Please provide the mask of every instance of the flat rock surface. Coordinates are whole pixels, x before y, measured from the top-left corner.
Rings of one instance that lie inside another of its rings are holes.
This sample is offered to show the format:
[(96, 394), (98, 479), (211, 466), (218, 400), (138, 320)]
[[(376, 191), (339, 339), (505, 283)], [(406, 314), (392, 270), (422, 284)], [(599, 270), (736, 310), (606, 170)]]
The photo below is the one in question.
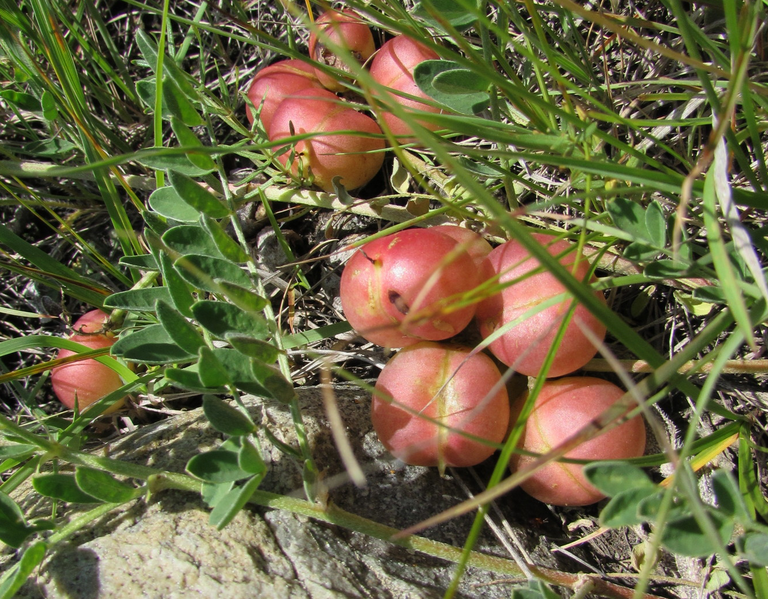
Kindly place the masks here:
[[(247, 507), (221, 532), (208, 524), (208, 510), (195, 493), (163, 491), (148, 501), (141, 500), (121, 506), (54, 550), (18, 596), (26, 598), (203, 597), (315, 598), (348, 597), (440, 597), (451, 582), (454, 565), (365, 535), (283, 511)], [(372, 432), (369, 417), (370, 395), (355, 386), (336, 386), (333, 391), (355, 455), (366, 474), (368, 485), (359, 489), (348, 481), (330, 432), (320, 389), (299, 389), (306, 430), (330, 500), (343, 509), (385, 525), (403, 529), (467, 499), (468, 487), (480, 491), (467, 471), (439, 476), (435, 469), (399, 466), (385, 451)], [(110, 444), (109, 456), (181, 473), (191, 456), (217, 447), (225, 438), (208, 424), (201, 410), (194, 410), (145, 427)], [(552, 540), (567, 542), (558, 521), (544, 506), (513, 492), (497, 503), (509, 529), (506, 535), (537, 565), (577, 571), (585, 568), (564, 554), (551, 552)], [(277, 449), (262, 431), (259, 438), (269, 470), (261, 488), (276, 493), (303, 496), (301, 465)], [(289, 408), (255, 398), (245, 399), (254, 420), (286, 444), (297, 445)], [(459, 597), (508, 597), (513, 581), (498, 574), (472, 569), (462, 578)], [(461, 547), (471, 526), (473, 514), (426, 531), (425, 536)], [(38, 510), (40, 516), (50, 515), (50, 506), (26, 488), (21, 488), (14, 496), (27, 514)], [(502, 543), (486, 528), (477, 548), (510, 559)], [(60, 505), (59, 511), (65, 518), (75, 516), (80, 506)], [(0, 557), (8, 565), (15, 557), (7, 549)], [(481, 478), (487, 480), (492, 464), (479, 470)], [(586, 560), (618, 559), (614, 556), (586, 556)]]

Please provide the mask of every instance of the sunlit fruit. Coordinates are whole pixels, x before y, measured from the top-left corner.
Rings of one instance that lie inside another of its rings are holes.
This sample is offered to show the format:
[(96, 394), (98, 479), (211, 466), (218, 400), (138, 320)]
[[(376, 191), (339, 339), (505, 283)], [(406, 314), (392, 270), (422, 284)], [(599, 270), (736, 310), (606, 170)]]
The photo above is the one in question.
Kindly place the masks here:
[[(495, 248), (488, 256), (483, 266), (485, 278), (496, 277), (499, 283), (508, 284), (504, 289), (481, 302), (477, 308), (477, 318), (482, 336), (486, 338), (503, 328), (501, 335), (490, 344), (489, 349), (500, 360), (522, 374), (533, 376), (538, 375), (573, 299), (554, 275), (540, 269), (540, 264), (518, 240), (511, 240)], [(597, 347), (583, 330), (588, 329), (599, 342), (603, 339), (606, 331), (604, 326), (584, 305), (578, 304), (557, 350), (548, 377), (556, 377), (571, 373), (585, 365), (597, 352)], [(550, 236), (535, 233), (531, 236), (552, 255), (580, 281), (587, 281), (591, 265), (570, 241), (562, 240), (553, 242)], [(564, 293), (564, 298), (547, 307), (542, 307), (545, 302), (551, 301)], [(601, 303), (605, 302), (602, 292), (595, 292), (595, 296)]]
[[(593, 377), (567, 377), (545, 383), (536, 399), (534, 407), (526, 422), (518, 448), (538, 454), (545, 454), (595, 421), (624, 395), (624, 391), (613, 383)], [(562, 506), (580, 506), (595, 503), (604, 497), (582, 474), (582, 465), (562, 462), (551, 462), (537, 471), (521, 484), (521, 488), (535, 498), (545, 503)], [(566, 454), (566, 458), (582, 460), (612, 460), (642, 456), (645, 450), (646, 432), (642, 418), (637, 416), (578, 446)], [(531, 463), (535, 457), (516, 453), (511, 460), (511, 469), (516, 471)], [(513, 420), (519, 412), (526, 398), (525, 394), (513, 404)]]
[(463, 330), (471, 320), (476, 309), (473, 304), (460, 304), (461, 296), (479, 285), (478, 270), (471, 256), (453, 238), (431, 229), (408, 229), (373, 241), (358, 249), (345, 266), (341, 279), (340, 297), (345, 316), (358, 333), (370, 341), (386, 347), (404, 347), (425, 340), (434, 341), (448, 339)]
[(508, 396), (499, 371), (491, 359), (482, 353), (473, 354), (471, 349), (454, 345), (425, 342), (400, 350), (385, 366), (378, 378), (375, 389), (381, 393), (373, 395), (372, 422), (377, 435), (388, 451), (405, 463), (424, 466), (471, 466), (486, 460), (502, 441), (507, 431), (509, 416)]
[[(270, 141), (278, 141), (294, 135), (312, 134), (309, 138), (296, 141), (291, 148), (278, 155), (280, 162), (286, 166), (290, 163), (290, 170), (293, 176), (316, 185), (325, 191), (334, 191), (333, 178), (340, 177), (339, 182), (348, 190), (356, 189), (368, 183), (378, 172), (383, 164), (385, 143), (381, 135), (381, 130), (374, 120), (344, 103), (332, 93), (323, 89), (304, 89), (283, 100), (274, 114), (269, 133)], [(280, 152), (279, 145), (274, 151)]]
[[(343, 47), (360, 64), (365, 63), (375, 51), (375, 43), (370, 29), (363, 21), (359, 14), (346, 8), (342, 12), (330, 10), (317, 17), (315, 24), (322, 33), (329, 38), (327, 43), (313, 30), (310, 34), (308, 46), (308, 51), (311, 58), (318, 62), (349, 74), (350, 66), (335, 53), (335, 46)], [(326, 89), (337, 92), (343, 91), (345, 87), (338, 77), (318, 68), (314, 70), (318, 79)]]
[[(115, 371), (94, 359), (87, 359), (55, 367), (51, 372), (51, 378), (54, 394), (67, 408), (74, 409), (76, 403), (81, 411), (85, 409), (98, 400), (121, 387), (123, 383)], [(114, 339), (102, 332), (108, 315), (98, 309), (87, 313), (73, 324), (74, 334), (68, 338), (91, 349), (107, 348), (114, 344)], [(74, 355), (72, 350), (60, 349), (56, 357), (63, 358)], [(119, 408), (122, 402), (118, 402), (108, 410), (113, 411)]]
[[(301, 60), (293, 59), (277, 62), (259, 71), (253, 79), (247, 93), (251, 103), (258, 111), (260, 107), (259, 117), (265, 131), (269, 131), (274, 114), (278, 106), (284, 99), (301, 90), (308, 88), (322, 89), (322, 87), (315, 75), (314, 68)], [(246, 115), (250, 124), (254, 123), (254, 114), (250, 105), (246, 104)]]

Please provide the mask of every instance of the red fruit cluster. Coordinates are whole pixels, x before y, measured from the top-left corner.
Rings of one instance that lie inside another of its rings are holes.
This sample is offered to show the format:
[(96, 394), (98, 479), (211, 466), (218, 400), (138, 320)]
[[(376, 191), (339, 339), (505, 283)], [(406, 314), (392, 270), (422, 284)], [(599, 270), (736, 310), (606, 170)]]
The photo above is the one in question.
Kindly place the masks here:
[[(427, 229), (409, 229), (370, 242), (353, 254), (342, 273), (340, 295), (345, 316), (358, 333), (373, 343), (401, 349), (385, 366), (378, 379), (372, 409), (373, 426), (385, 447), (398, 459), (413, 465), (471, 466), (489, 457), (506, 436), (510, 415), (507, 392), (498, 369), (490, 357), (469, 348), (435, 342), (455, 337), (476, 316), (482, 337), (495, 336), (488, 347), (495, 357), (518, 372), (537, 377), (572, 301), (564, 286), (515, 240), (493, 248), (475, 232), (455, 226), (440, 226)], [(620, 388), (601, 379), (571, 377), (545, 382), (526, 425), (518, 448), (528, 452), (545, 453), (596, 419), (624, 395)], [(553, 377), (571, 373), (585, 365), (596, 354), (596, 341), (602, 340), (606, 329), (584, 306), (576, 305), (547, 375)], [(541, 501), (561, 505), (586, 505), (603, 497), (582, 477), (580, 465), (555, 463), (540, 470), (522, 486)], [(575, 449), (567, 457), (586, 459), (616, 459), (642, 455), (645, 444), (645, 426), (639, 417)], [(589, 281), (591, 266), (569, 241), (551, 242), (547, 235), (533, 234), (537, 241), (579, 280)], [(476, 305), (467, 299), (481, 282), (499, 289)], [(512, 459), (511, 468), (521, 468), (533, 459), (519, 454)], [(519, 415), (526, 397), (518, 399), (512, 411)]]
[[(110, 368), (94, 359), (87, 359), (52, 368), (51, 377), (54, 394), (68, 409), (74, 409), (76, 402), (79, 410), (84, 410), (96, 401), (120, 388), (123, 384), (118, 374)], [(84, 315), (73, 324), (75, 333), (68, 338), (91, 349), (105, 348), (113, 345), (115, 340), (102, 332), (108, 315), (99, 310), (93, 310)], [(73, 351), (62, 349), (57, 353), (57, 359), (75, 355)], [(108, 410), (113, 411), (120, 407), (120, 401)]]
[[(298, 59), (280, 61), (259, 71), (251, 83), (247, 93), (250, 104), (257, 109), (261, 124), (270, 141), (276, 142), (294, 136), (306, 135), (305, 139), (297, 140), (291, 148), (280, 146), (275, 148), (280, 162), (296, 177), (329, 192), (334, 190), (334, 177), (349, 190), (364, 186), (375, 176), (383, 164), (386, 144), (380, 127), (375, 121), (335, 95), (346, 90), (351, 76), (349, 64), (334, 51), (340, 49), (363, 65), (371, 59), (371, 75), (374, 80), (392, 90), (392, 94), (385, 93), (389, 103), (396, 102), (407, 108), (432, 112), (439, 111), (432, 105), (418, 100), (429, 100), (415, 85), (412, 74), (415, 66), (424, 60), (438, 58), (437, 54), (422, 44), (404, 36), (398, 36), (385, 43), (377, 52), (371, 31), (357, 12), (347, 9), (342, 11), (327, 11), (318, 18), (309, 40), (309, 56), (318, 63), (336, 69), (333, 73)], [(404, 122), (385, 111), (377, 102), (373, 108), (379, 119), (396, 135), (408, 135), (412, 132)], [(249, 104), (246, 114), (250, 123), (256, 118)]]

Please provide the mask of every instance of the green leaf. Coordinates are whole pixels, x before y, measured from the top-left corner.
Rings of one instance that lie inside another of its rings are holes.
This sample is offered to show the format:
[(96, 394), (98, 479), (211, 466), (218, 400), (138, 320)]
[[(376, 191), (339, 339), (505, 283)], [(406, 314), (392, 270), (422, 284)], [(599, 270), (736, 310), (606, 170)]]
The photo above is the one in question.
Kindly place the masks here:
[(46, 543), (40, 541), (33, 544), (24, 551), (18, 563), (13, 566), (4, 579), (2, 585), (0, 585), (0, 599), (12, 599), (21, 588), (32, 573), (37, 569), (44, 559), (47, 548)]
[[(202, 125), (204, 121), (193, 104), (182, 94), (174, 81), (164, 76), (162, 90), (162, 116), (165, 121), (174, 118), (191, 127)], [(154, 109), (156, 90), (157, 86), (155, 77), (137, 81), (136, 89), (141, 99), (150, 109)]]
[(78, 485), (73, 475), (55, 473), (38, 476), (32, 479), (33, 486), (37, 492), (44, 496), (54, 498), (71, 503), (101, 503), (100, 500), (82, 491)]
[(11, 547), (16, 548), (20, 547), (27, 537), (33, 534), (34, 530), (27, 526), (23, 513), (19, 507), (9, 496), (0, 491), (0, 541)]
[(229, 215), (229, 209), (217, 198), (209, 191), (204, 188), (186, 175), (171, 169), (168, 174), (169, 180), (173, 188), (184, 201), (201, 213), (209, 216), (213, 218), (222, 218)]
[(210, 515), (209, 522), (219, 530), (223, 529), (236, 515), (245, 505), (261, 483), (263, 475), (253, 477), (240, 487), (235, 487), (217, 502)]
[(624, 249), (623, 254), (624, 257), (634, 262), (646, 262), (655, 259), (659, 254), (659, 250), (652, 247), (643, 241), (637, 241), (631, 243)]
[(196, 222), (199, 218), (199, 212), (193, 207), (183, 200), (173, 187), (167, 186), (156, 189), (149, 197), (149, 204), (152, 209), (162, 216), (181, 222)]
[(201, 497), (208, 507), (213, 508), (234, 488), (235, 483), (232, 481), (229, 482), (216, 484), (210, 483), (202, 483)]
[(416, 66), (413, 73), (414, 80), (419, 88), (431, 98), (456, 112), (470, 115), (477, 114), (485, 108), (489, 101), (489, 93), (477, 90), (487, 90), (490, 84), (480, 76), (468, 70), (457, 63), (446, 60), (426, 60)]
[(226, 281), (242, 287), (251, 286), (252, 282), (247, 273), (235, 264), (227, 260), (193, 254), (180, 257), (174, 263), (175, 268), (182, 278), (196, 288), (214, 293), (222, 292), (218, 280)]
[(189, 460), (186, 468), (188, 473), (205, 482), (212, 483), (223, 483), (235, 481), (250, 477), (249, 473), (242, 470), (238, 464), (238, 454), (232, 451), (222, 450), (213, 450), (195, 456)]
[(0, 90), (0, 96), (15, 107), (21, 110), (32, 112), (41, 112), (42, 108), (40, 100), (34, 96), (27, 93), (10, 90)]
[[(189, 80), (188, 76), (181, 70), (174, 60), (166, 54), (163, 60), (163, 69), (190, 101), (200, 101), (199, 95)], [(136, 35), (136, 42), (142, 54), (152, 70), (155, 72), (158, 56), (158, 51), (157, 42), (148, 34), (144, 30), (138, 29)]]
[(528, 584), (529, 588), (517, 588), (513, 589), (510, 595), (510, 599), (560, 599), (560, 596), (556, 593), (545, 583), (539, 580), (529, 580)]
[(753, 564), (762, 567), (768, 566), (768, 534), (755, 532), (749, 532), (739, 539), (737, 544), (741, 553)]
[[(654, 522), (656, 519), (663, 500), (664, 494), (664, 490), (658, 490), (655, 494), (650, 495), (641, 501), (638, 506), (638, 514), (645, 521)], [(686, 501), (681, 501), (676, 504), (673, 503), (667, 516), (670, 519), (688, 515), (691, 511)]]
[(325, 339), (329, 339), (335, 336), (352, 330), (351, 326), (347, 321), (343, 321), (330, 325), (326, 325), (310, 330), (283, 337), (283, 346), (286, 350), (305, 346), (311, 343)]
[(104, 300), (104, 307), (112, 309), (121, 309), (131, 311), (144, 311), (149, 312), (154, 311), (156, 302), (159, 301), (170, 301), (170, 294), (167, 288), (163, 287), (151, 287), (142, 289), (133, 289), (112, 294)]
[(644, 273), (648, 278), (657, 279), (682, 278), (686, 276), (688, 272), (688, 267), (683, 263), (665, 259), (652, 261), (645, 266)]
[(249, 313), (260, 313), (269, 303), (267, 299), (260, 295), (246, 288), (220, 279), (218, 283), (222, 291), (232, 303)]
[(159, 267), (152, 254), (142, 254), (144, 255), (128, 256), (124, 256), (120, 258), (119, 263), (122, 266), (127, 266), (131, 268), (148, 271), (157, 271)]
[(46, 90), (41, 94), (41, 106), (44, 118), (48, 121), (54, 121), (58, 116), (58, 110), (54, 96), (50, 91)]
[[(454, 0), (428, 0), (417, 3), (412, 12), (413, 16), (422, 20), (429, 25), (435, 28), (445, 31), (442, 22), (447, 22), (458, 31), (462, 31), (474, 25), (478, 19), (477, 15), (467, 9), (459, 3)], [(431, 15), (439, 15), (439, 20)]]
[(197, 353), (200, 348), (205, 346), (205, 341), (195, 327), (179, 312), (172, 308), (164, 301), (158, 301), (156, 305), (156, 312), (160, 323), (173, 341), (182, 349), (191, 354)]
[(617, 528), (625, 526), (629, 526), (642, 523), (645, 519), (639, 514), (639, 507), (642, 501), (648, 497), (657, 493), (655, 486), (646, 487), (641, 486), (630, 488), (613, 496), (600, 513), (600, 525), (611, 528)]
[(231, 238), (217, 221), (207, 216), (203, 216), (202, 223), (221, 254), (227, 259), (236, 263), (244, 263), (248, 261), (249, 257), (248, 255), (235, 240)]
[(206, 395), (203, 399), (203, 410), (207, 419), (214, 428), (220, 432), (231, 436), (246, 435), (255, 431), (256, 427), (248, 415), (233, 406), (214, 396), (210, 395)]
[(207, 300), (202, 300), (195, 303), (192, 307), (192, 311), (198, 322), (212, 334), (221, 338), (225, 338), (227, 334), (241, 334), (258, 339), (265, 339), (269, 334), (269, 329), (266, 320), (262, 317), (249, 314), (232, 304)]
[(170, 170), (190, 176), (202, 176), (210, 173), (210, 170), (200, 168), (194, 164), (182, 153), (176, 153), (171, 149), (165, 149), (161, 152), (145, 154), (137, 158), (138, 162), (148, 167), (158, 170)]
[(728, 472), (724, 470), (718, 470), (712, 476), (712, 484), (718, 507), (720, 511), (726, 515), (745, 523), (750, 520), (745, 502), (735, 478)]
[(653, 200), (646, 209), (645, 216), (645, 227), (652, 245), (658, 248), (664, 248), (666, 244), (666, 218), (661, 205), (657, 200)]
[(600, 461), (585, 465), (582, 471), (587, 480), (600, 491), (610, 497), (617, 495), (631, 488), (650, 488), (655, 489), (655, 485), (641, 468), (623, 461)]
[(79, 488), (85, 493), (95, 498), (108, 503), (124, 503), (134, 499), (137, 495), (137, 490), (131, 486), (116, 480), (110, 473), (88, 467), (78, 466), (75, 472), (75, 480)]
[(234, 350), (226, 348), (217, 348), (212, 351), (219, 362), (226, 371), (237, 388), (248, 393), (262, 397), (271, 397), (270, 393), (261, 385), (257, 381), (255, 376), (251, 368), (251, 360), (242, 354)]
[(226, 368), (221, 364), (212, 350), (207, 347), (201, 347), (198, 356), (198, 371), (201, 383), (207, 387), (225, 386), (234, 382)]
[(162, 325), (151, 325), (132, 334), (121, 337), (112, 347), (111, 351), (113, 355), (120, 356), (127, 360), (148, 364), (163, 364), (187, 361), (193, 360), (197, 356), (185, 351), (174, 342)]
[[(181, 146), (188, 147), (203, 147), (202, 143), (194, 132), (176, 117), (171, 117), (171, 126)], [(187, 152), (186, 156), (191, 162), (200, 168), (213, 171), (216, 167), (216, 163), (209, 155), (202, 153)]]
[(174, 266), (171, 258), (165, 252), (158, 255), (165, 286), (168, 288), (170, 296), (174, 305), (179, 312), (188, 318), (192, 317), (191, 307), (195, 299), (189, 286), (182, 278)]
[(10, 445), (0, 446), (0, 462), (9, 459), (19, 460), (27, 457), (33, 454), (38, 450), (37, 446), (19, 443)]
[(296, 392), (291, 381), (287, 380), (280, 370), (273, 366), (256, 360), (252, 360), (251, 366), (257, 382), (267, 390), (272, 398), (283, 403), (288, 403), (297, 397)]
[(225, 339), (239, 352), (251, 358), (254, 358), (267, 363), (273, 363), (279, 358), (280, 350), (271, 343), (240, 334), (226, 334)]
[(258, 450), (251, 441), (244, 437), (241, 442), (240, 450), (238, 454), (238, 463), (241, 469), (255, 475), (264, 475), (267, 469), (266, 465)]
[(177, 368), (167, 368), (164, 372), (165, 377), (175, 385), (181, 388), (200, 393), (212, 393), (210, 392), (223, 393), (227, 392), (225, 387), (208, 388), (204, 386), (200, 379), (199, 375), (198, 364), (195, 364), (189, 367), (181, 369)]
[(203, 255), (216, 258), (224, 258), (217, 246), (204, 229), (199, 225), (182, 225), (173, 227), (164, 233), (161, 240), (171, 249), (180, 254), (192, 254)]
[(645, 209), (637, 202), (623, 198), (618, 197), (608, 202), (607, 209), (616, 228), (627, 233), (633, 237), (635, 241), (643, 241), (647, 242), (651, 241), (645, 222)]
[(37, 157), (60, 157), (68, 154), (77, 149), (76, 145), (68, 140), (57, 138), (42, 140), (28, 143), (23, 146), (24, 152), (35, 155)]
[[(693, 515), (686, 515), (681, 517), (670, 519), (665, 525), (661, 532), (661, 543), (669, 550), (675, 553), (691, 557), (707, 557), (715, 554), (718, 550), (717, 546), (700, 527)], [(733, 530), (733, 520), (711, 509), (707, 509), (707, 513), (716, 527), (720, 540), (724, 545), (728, 543)]]

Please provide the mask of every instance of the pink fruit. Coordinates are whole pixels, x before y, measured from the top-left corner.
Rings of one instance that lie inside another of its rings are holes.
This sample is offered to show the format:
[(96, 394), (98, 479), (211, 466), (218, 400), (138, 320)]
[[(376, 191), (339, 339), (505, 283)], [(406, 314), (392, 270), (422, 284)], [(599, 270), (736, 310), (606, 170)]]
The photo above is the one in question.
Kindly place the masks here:
[[(54, 394), (66, 407), (73, 409), (76, 401), (81, 412), (99, 399), (120, 388), (123, 384), (118, 374), (107, 366), (100, 363), (94, 359), (87, 359), (52, 368), (51, 377)], [(74, 323), (73, 329), (75, 332), (69, 339), (92, 349), (105, 348), (112, 346), (115, 341), (101, 332), (108, 315), (98, 309), (87, 313)], [(72, 350), (60, 349), (56, 358), (63, 358), (76, 354)], [(118, 409), (123, 402), (119, 402), (109, 409), (110, 412)]]
[(489, 255), (493, 248), (481, 235), (470, 229), (450, 224), (431, 226), (432, 231), (437, 231), (454, 239), (470, 254), (476, 264), (480, 265), (485, 258)]
[[(368, 60), (375, 50), (375, 43), (370, 29), (363, 21), (359, 13), (346, 9), (340, 12), (331, 10), (324, 13), (315, 21), (316, 26), (329, 38), (333, 45), (340, 46), (346, 49), (361, 64)], [(349, 73), (349, 65), (345, 64), (334, 52), (332, 48), (324, 45), (313, 30), (309, 37), (308, 51), (311, 58), (318, 62)], [(339, 92), (345, 89), (338, 79), (320, 69), (315, 69), (316, 76), (323, 86), (332, 91)]]
[[(284, 166), (292, 158), (290, 169), (294, 176), (307, 180), (326, 191), (333, 191), (333, 178), (339, 175), (341, 184), (349, 190), (355, 189), (369, 182), (379, 171), (383, 163), (385, 142), (381, 137), (370, 137), (365, 134), (381, 135), (381, 130), (373, 119), (344, 104), (331, 92), (321, 89), (304, 89), (285, 99), (275, 111), (269, 133), (269, 140), (276, 141), (295, 135), (310, 133), (318, 134), (309, 138), (296, 142), (293, 150), (282, 153), (278, 158)], [(353, 131), (349, 133), (335, 134), (342, 131)]]
[[(419, 98), (431, 102), (428, 96), (421, 91), (413, 79), (413, 70), (417, 65), (426, 60), (439, 59), (438, 55), (428, 47), (404, 35), (400, 35), (391, 39), (384, 44), (375, 55), (370, 68), (370, 74), (376, 82), (391, 89), (394, 93), (381, 98), (390, 104), (397, 104), (409, 110), (438, 113), (442, 111), (430, 103), (423, 103)], [(411, 127), (402, 120), (387, 111), (382, 107), (376, 111), (380, 119), (384, 121), (394, 135), (409, 136), (413, 134)], [(431, 130), (436, 130), (440, 126), (423, 120), (418, 120), (421, 125)], [(414, 141), (411, 137), (401, 141)]]
[(424, 340), (436, 341), (450, 338), (464, 329), (471, 320), (475, 310), (474, 305), (460, 307), (455, 305), (458, 296), (471, 290), (479, 283), (478, 270), (469, 254), (453, 239), (431, 229), (408, 229), (373, 241), (360, 248), (349, 260), (342, 274), (340, 293), (343, 310), (352, 327), (371, 342), (388, 347), (403, 347)]
[[(608, 381), (591, 377), (567, 377), (546, 382), (536, 399), (534, 407), (526, 423), (518, 448), (540, 454), (545, 454), (592, 422), (619, 400), (624, 395), (624, 391)], [(537, 471), (521, 485), (522, 489), (535, 498), (545, 503), (563, 506), (581, 506), (597, 502), (605, 496), (588, 483), (582, 473), (582, 465), (553, 461)], [(638, 416), (580, 445), (566, 454), (565, 458), (585, 460), (611, 460), (643, 456), (647, 435), (643, 420)], [(511, 467), (514, 472), (524, 467), (536, 458), (515, 453), (511, 461)], [(521, 409), (526, 398), (525, 394), (512, 405), (513, 420)]]
[[(565, 292), (565, 287), (552, 275), (546, 271), (520, 278), (541, 266), (517, 240), (511, 240), (494, 249), (483, 264), (484, 277), (498, 276), (501, 283), (515, 282), (480, 303), (477, 308), (477, 317), (481, 333), (485, 339), (501, 328), (513, 322), (538, 305)], [(490, 351), (500, 360), (522, 374), (537, 376), (572, 300), (568, 294), (565, 299), (530, 316), (504, 333), (489, 345)], [(555, 377), (570, 373), (582, 367), (597, 353), (597, 349), (580, 328), (577, 322), (591, 330), (598, 339), (602, 340), (606, 330), (600, 321), (582, 305), (578, 305), (547, 376)], [(583, 256), (578, 256), (572, 243), (564, 240), (553, 242), (551, 237), (541, 234), (531, 235), (554, 256), (563, 255), (558, 259), (578, 280), (586, 280), (591, 266)], [(595, 292), (595, 297), (605, 302), (601, 292)]]
[[(309, 88), (322, 89), (321, 85), (315, 76), (313, 67), (298, 59), (292, 59), (278, 62), (266, 67), (258, 72), (252, 81), (247, 94), (253, 106), (257, 109), (261, 106), (260, 119), (264, 129), (268, 132), (275, 112), (278, 106), (283, 100), (301, 90)], [(253, 123), (254, 115), (250, 106), (246, 104), (246, 113), (249, 123)]]
[[(452, 345), (425, 342), (400, 350), (383, 368), (375, 387), (386, 397), (390, 397), (397, 403), (390, 403), (378, 395), (374, 395), (372, 406), (372, 422), (379, 439), (394, 456), (408, 464), (426, 466), (470, 466), (485, 461), (495, 450), (493, 444), (500, 445), (506, 433), (509, 419), (509, 403), (505, 386), (499, 383), (501, 376), (493, 361), (482, 353), (471, 355), (471, 349)], [(446, 426), (488, 441), (483, 443), (430, 422), (421, 416), (432, 418)], [(410, 413), (399, 406), (405, 406), (418, 414)]]

